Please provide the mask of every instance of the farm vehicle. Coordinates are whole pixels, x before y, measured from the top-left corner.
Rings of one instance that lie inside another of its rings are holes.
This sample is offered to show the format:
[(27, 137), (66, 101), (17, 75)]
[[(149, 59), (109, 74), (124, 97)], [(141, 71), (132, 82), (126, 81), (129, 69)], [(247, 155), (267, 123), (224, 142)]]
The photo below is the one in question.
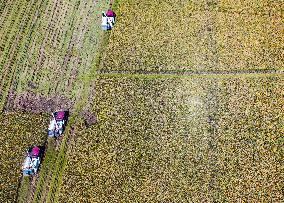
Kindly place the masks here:
[(38, 146), (33, 146), (35, 147), (30, 147), (27, 151), (26, 157), (22, 166), (22, 171), (24, 176), (28, 176), (37, 174), (38, 170), (40, 166), (41, 161), (43, 153), (43, 148)]
[(69, 113), (68, 111), (60, 111), (52, 113), (52, 120), (51, 118), (50, 123), (48, 129), (48, 137), (56, 137), (56, 138), (62, 135), (64, 131), (67, 124)]

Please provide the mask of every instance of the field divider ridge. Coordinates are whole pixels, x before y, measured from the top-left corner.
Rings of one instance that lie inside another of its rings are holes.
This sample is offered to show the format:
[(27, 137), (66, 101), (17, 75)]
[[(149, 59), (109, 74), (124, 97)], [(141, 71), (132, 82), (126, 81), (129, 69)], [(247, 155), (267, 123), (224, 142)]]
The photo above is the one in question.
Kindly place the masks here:
[(181, 71), (183, 70), (177, 71), (149, 71), (137, 70), (133, 71), (127, 70), (115, 70), (111, 71), (105, 70), (99, 70), (96, 72), (96, 76), (114, 76), (118, 77), (122, 76), (127, 77), (194, 77), (192, 76), (208, 77), (212, 76), (213, 77), (239, 76), (247, 77), (254, 76), (263, 76), (276, 75), (280, 75), (284, 74), (284, 69), (277, 70), (273, 69), (267, 69), (263, 70), (259, 69), (260, 70), (231, 70), (225, 71), (227, 70), (211, 71), (204, 70), (198, 71)]

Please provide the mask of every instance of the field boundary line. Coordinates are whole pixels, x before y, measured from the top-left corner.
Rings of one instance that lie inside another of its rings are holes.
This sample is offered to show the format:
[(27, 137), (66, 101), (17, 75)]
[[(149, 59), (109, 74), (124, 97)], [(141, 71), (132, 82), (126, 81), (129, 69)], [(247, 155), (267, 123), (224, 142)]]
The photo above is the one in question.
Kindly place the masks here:
[(98, 71), (95, 75), (96, 77), (100, 76), (125, 77), (147, 77), (151, 78), (160, 77), (182, 77), (180, 78), (187, 77), (248, 77), (263, 76), (284, 75), (284, 70), (274, 70), (270, 69), (272, 70), (252, 70), (230, 71), (186, 71), (182, 72), (174, 71), (160, 71), (162, 72), (154, 71), (102, 71)]

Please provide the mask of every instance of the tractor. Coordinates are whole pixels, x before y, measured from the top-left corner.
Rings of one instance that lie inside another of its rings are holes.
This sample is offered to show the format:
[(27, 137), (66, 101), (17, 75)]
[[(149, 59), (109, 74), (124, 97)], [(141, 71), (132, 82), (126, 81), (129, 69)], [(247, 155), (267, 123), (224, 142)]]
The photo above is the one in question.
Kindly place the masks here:
[(64, 131), (67, 124), (69, 113), (68, 111), (59, 111), (52, 113), (52, 117), (50, 121), (50, 123), (48, 129), (48, 137), (56, 137), (56, 138), (62, 135)]

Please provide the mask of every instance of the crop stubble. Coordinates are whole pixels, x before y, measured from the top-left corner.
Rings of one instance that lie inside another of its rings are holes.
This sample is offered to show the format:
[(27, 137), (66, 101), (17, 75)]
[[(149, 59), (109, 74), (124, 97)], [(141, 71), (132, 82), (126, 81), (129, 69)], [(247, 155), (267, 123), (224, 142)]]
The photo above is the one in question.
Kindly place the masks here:
[[(10, 107), (14, 106), (12, 100), (21, 100), (23, 95), (31, 92), (39, 97), (53, 97), (59, 95), (69, 99), (71, 104), (80, 100), (80, 93), (86, 88), (83, 84), (84, 77), (89, 74), (93, 67), (102, 32), (100, 28), (100, 11), (106, 6), (106, 2), (83, 1), (75, 0), (70, 1), (56, 0), (43, 0), (41, 1), (28, 1), (30, 2), (17, 1), (12, 4), (7, 4), (1, 16), (1, 32), (4, 32), (0, 36), (1, 69), (1, 110), (3, 109), (9, 96), (14, 95), (10, 99)], [(27, 6), (30, 10), (23, 12)], [(16, 47), (14, 51), (10, 47)], [(15, 109), (20, 105), (14, 105)], [(33, 88), (29, 88), (32, 83)], [(69, 109), (74, 106), (68, 106)]]

